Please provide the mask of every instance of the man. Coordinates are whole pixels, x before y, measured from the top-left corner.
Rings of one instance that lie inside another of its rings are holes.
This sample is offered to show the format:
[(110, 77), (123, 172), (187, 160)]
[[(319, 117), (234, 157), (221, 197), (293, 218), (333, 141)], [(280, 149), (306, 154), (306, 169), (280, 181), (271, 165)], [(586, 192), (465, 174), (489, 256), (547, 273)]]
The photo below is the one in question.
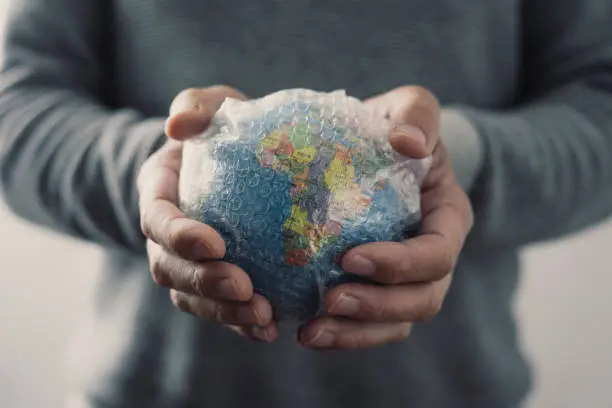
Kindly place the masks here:
[[(519, 407), (529, 390), (529, 370), (521, 349), (510, 309), (518, 278), (518, 249), (526, 244), (562, 236), (602, 220), (612, 211), (612, 2), (607, 0), (453, 1), (257, 1), (231, 2), (177, 1), (25, 0), (13, 3), (6, 39), (6, 58), (0, 81), (0, 161), (5, 200), (17, 214), (38, 224), (105, 246), (109, 253), (95, 302), (96, 316), (83, 330), (83, 350), (75, 370), (73, 403), (78, 407), (497, 407)], [(296, 333), (279, 334), (266, 299), (254, 293), (247, 277), (238, 267), (217, 261), (226, 248), (214, 230), (183, 218), (175, 203), (181, 141), (203, 130), (224, 97), (258, 97), (279, 89), (299, 87), (323, 90), (345, 88), (395, 121), (389, 137), (397, 151), (416, 158), (433, 153), (435, 164), (423, 188), (424, 223), (421, 237), (399, 244), (382, 243), (355, 248), (341, 260), (347, 272), (368, 275), (382, 286), (340, 286), (329, 293), (324, 303), (331, 316), (310, 322)], [(476, 222), (464, 244), (471, 223), (470, 207), (459, 185), (469, 194)], [(176, 306), (199, 317), (177, 312), (168, 301), (168, 286)], [(314, 350), (353, 349), (322, 353)]]

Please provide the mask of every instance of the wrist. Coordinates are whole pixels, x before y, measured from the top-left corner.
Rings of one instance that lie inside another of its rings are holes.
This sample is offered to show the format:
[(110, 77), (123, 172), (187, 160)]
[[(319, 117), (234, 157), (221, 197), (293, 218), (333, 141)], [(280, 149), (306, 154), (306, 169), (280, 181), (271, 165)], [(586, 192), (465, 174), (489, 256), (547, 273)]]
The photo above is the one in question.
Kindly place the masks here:
[(481, 139), (475, 126), (458, 110), (450, 108), (446, 108), (442, 110), (440, 117), (440, 136), (447, 149), (458, 182), (463, 189), (469, 193), (472, 188), (475, 181), (478, 177), (482, 167), (484, 151)]

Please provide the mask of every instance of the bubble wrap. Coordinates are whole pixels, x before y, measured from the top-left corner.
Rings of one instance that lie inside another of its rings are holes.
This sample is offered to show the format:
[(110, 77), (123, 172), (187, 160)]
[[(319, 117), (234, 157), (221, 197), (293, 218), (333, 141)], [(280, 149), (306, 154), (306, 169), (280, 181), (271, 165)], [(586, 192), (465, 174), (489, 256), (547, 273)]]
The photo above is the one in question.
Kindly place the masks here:
[(243, 268), (251, 277), (255, 289), (271, 302), (278, 320), (305, 320), (320, 313), (323, 296), (332, 286), (358, 278), (344, 273), (339, 264), (340, 255), (360, 244), (379, 241), (398, 241), (415, 232), (419, 221), (420, 185), (429, 168), (431, 159), (415, 160), (403, 158), (392, 149), (388, 141), (388, 122), (369, 111), (364, 104), (341, 91), (322, 93), (301, 89), (278, 92), (250, 102), (226, 99), (205, 133), (185, 143), (179, 187), (180, 207), (188, 217), (208, 224), (220, 233), (227, 245), (226, 260)]

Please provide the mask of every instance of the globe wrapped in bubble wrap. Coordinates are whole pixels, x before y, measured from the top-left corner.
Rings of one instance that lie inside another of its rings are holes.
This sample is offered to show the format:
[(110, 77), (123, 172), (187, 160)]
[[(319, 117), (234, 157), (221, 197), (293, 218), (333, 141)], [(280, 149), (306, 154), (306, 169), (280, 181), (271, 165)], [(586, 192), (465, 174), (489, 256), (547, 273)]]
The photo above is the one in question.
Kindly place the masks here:
[(331, 287), (356, 278), (341, 271), (340, 260), (342, 253), (361, 244), (379, 241), (400, 241), (417, 230), (420, 216), (420, 185), (430, 166), (430, 159), (408, 159), (397, 154), (388, 143), (389, 121), (368, 110), (364, 104), (341, 91), (322, 93), (301, 89), (279, 91), (258, 100), (244, 101), (226, 99), (204, 134), (185, 143), (179, 188), (180, 206), (188, 217), (206, 223), (220, 233), (227, 245), (226, 260), (243, 268), (252, 279), (255, 290), (271, 302), (277, 320), (306, 319), (319, 313), (324, 295)]

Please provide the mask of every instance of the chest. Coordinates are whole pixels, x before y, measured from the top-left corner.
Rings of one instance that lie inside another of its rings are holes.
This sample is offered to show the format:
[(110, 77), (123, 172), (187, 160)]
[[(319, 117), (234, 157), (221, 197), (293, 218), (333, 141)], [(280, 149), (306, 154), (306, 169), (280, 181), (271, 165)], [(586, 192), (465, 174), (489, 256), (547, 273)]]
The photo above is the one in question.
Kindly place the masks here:
[(308, 0), (257, 0), (224, 2), (216, 0), (115, 0), (114, 22), (116, 41), (113, 70), (119, 99), (125, 103), (135, 105), (148, 113), (155, 113), (166, 106), (174, 95), (183, 88), (223, 83), (238, 87), (250, 96), (259, 96), (282, 88), (307, 87), (319, 90), (346, 89), (355, 96), (364, 97), (404, 84), (419, 84), (430, 88), (445, 102), (466, 102), (484, 106), (501, 105), (512, 98), (518, 72), (520, 24), (519, 0), (475, 0), (459, 2), (455, 0), (348, 0), (342, 1)]

